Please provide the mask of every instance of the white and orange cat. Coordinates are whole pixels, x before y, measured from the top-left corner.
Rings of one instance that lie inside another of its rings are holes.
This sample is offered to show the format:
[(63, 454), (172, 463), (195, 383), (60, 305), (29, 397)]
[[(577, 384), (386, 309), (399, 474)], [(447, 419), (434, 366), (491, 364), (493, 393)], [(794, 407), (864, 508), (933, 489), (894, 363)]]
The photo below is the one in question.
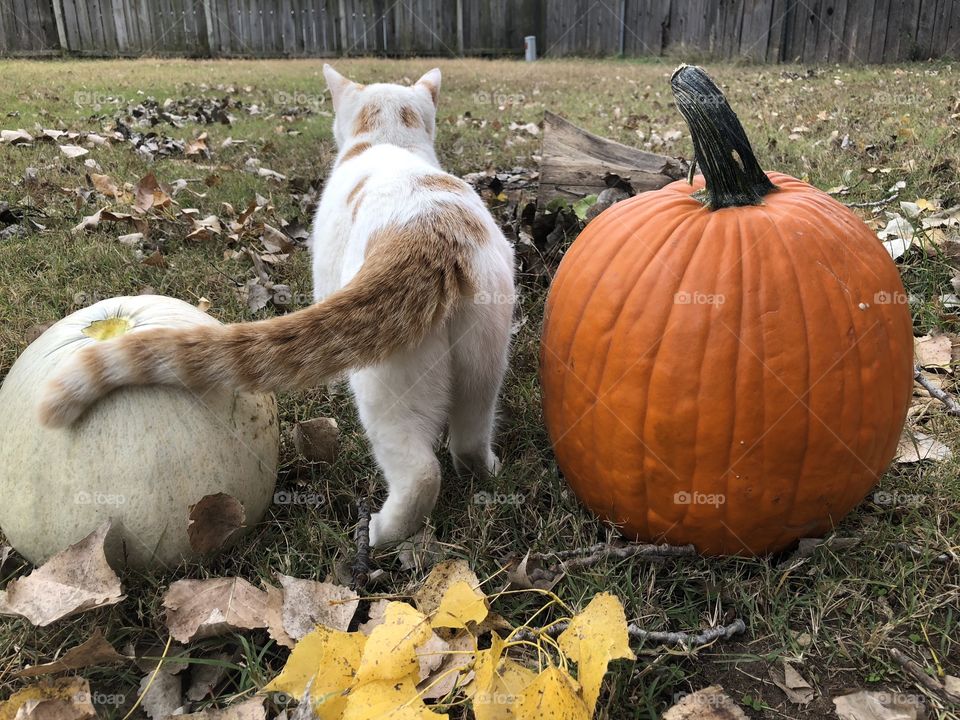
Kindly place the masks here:
[(85, 348), (50, 380), (39, 414), (47, 426), (70, 426), (95, 400), (125, 385), (162, 384), (183, 385), (197, 393), (216, 385), (247, 391), (286, 391), (317, 386), (347, 370), (361, 420), (390, 489), (385, 505), (371, 518), (370, 541), (379, 545), (399, 541), (416, 531), (434, 509), (442, 476), (434, 448), (447, 426), (450, 452), (458, 469), (483, 476), (497, 472), (500, 464), (491, 447), (497, 397), (507, 364), (514, 295), (514, 252), (478, 195), (462, 180), (441, 170), (434, 150), (435, 116), (441, 78), (439, 69), (429, 71), (412, 86), (354, 83), (326, 65), (323, 70), (332, 96), (335, 115), (333, 130), (339, 153), (315, 216), (311, 241), (315, 304), (303, 310), (258, 322), (186, 329), (149, 329)]

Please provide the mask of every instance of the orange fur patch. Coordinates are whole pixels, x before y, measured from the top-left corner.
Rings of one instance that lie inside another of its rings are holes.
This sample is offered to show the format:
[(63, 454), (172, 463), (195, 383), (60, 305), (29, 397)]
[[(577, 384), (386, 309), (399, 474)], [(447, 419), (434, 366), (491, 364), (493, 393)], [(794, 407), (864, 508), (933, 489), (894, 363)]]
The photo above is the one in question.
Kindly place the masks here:
[(345, 152), (340, 160), (341, 163), (346, 162), (360, 155), (372, 147), (371, 143), (365, 142), (359, 142), (352, 146)]
[(420, 115), (412, 108), (408, 106), (402, 106), (400, 109), (400, 117), (401, 121), (406, 127), (413, 128), (422, 127), (423, 124)]
[(453, 176), (447, 174), (424, 175), (415, 179), (415, 185), (419, 188), (430, 191), (442, 191), (458, 193), (463, 192), (470, 189), (470, 186), (465, 182)]
[(354, 122), (353, 133), (355, 136), (371, 132), (378, 127), (381, 109), (378, 105), (369, 104), (362, 107)]

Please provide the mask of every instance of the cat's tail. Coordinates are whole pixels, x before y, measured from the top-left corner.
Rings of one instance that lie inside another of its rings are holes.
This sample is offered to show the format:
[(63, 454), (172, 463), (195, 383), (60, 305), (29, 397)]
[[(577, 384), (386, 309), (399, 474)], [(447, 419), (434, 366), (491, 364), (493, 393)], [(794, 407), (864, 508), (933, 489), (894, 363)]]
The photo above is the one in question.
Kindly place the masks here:
[(343, 370), (375, 364), (400, 350), (420, 343), (431, 330), (443, 322), (459, 299), (475, 290), (470, 273), (470, 251), (479, 239), (438, 231), (426, 221), (405, 226), (392, 226), (370, 235), (367, 259), (352, 281), (322, 302), (293, 313), (261, 321), (229, 325), (206, 325), (182, 329), (146, 329), (85, 347), (62, 366), (48, 384), (39, 409), (42, 424), (53, 427), (70, 425), (94, 402), (116, 388), (129, 385), (165, 384), (183, 386), (199, 394), (216, 385), (250, 391), (282, 391), (316, 386)]

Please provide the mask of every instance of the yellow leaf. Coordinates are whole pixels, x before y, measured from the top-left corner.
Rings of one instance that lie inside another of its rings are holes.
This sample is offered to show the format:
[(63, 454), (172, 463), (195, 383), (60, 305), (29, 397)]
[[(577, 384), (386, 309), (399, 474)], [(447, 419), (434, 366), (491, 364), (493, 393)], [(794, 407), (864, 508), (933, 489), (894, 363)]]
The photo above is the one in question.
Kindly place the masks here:
[(590, 720), (592, 713), (580, 696), (577, 684), (567, 673), (560, 669), (551, 667), (537, 676), (534, 680), (521, 694), (514, 707), (514, 717), (519, 720)]
[(474, 588), (480, 586), (480, 581), (464, 560), (446, 560), (435, 565), (421, 587), (414, 595), (414, 600), (417, 608), (426, 615), (431, 615), (438, 609), (443, 598), (450, 587), (460, 581), (464, 581)]
[(918, 198), (915, 203), (920, 211), (930, 211), (935, 209), (935, 205), (928, 200), (924, 198)]
[(466, 628), (468, 622), (478, 623), (483, 621), (488, 613), (484, 595), (471, 587), (467, 582), (461, 580), (452, 585), (446, 592), (431, 622), (433, 628)]
[(6, 700), (0, 703), (0, 720), (14, 720), (18, 715), (22, 717), (34, 717), (45, 716), (77, 719), (88, 718), (92, 719), (96, 717), (95, 709), (90, 700), (91, 695), (88, 681), (78, 677), (68, 677), (48, 681), (27, 687), (13, 694)]
[(467, 694), (471, 699), (476, 720), (506, 720), (514, 718), (513, 707), (523, 691), (536, 677), (534, 672), (514, 661), (502, 656), (505, 645), (502, 639), (494, 632), (491, 636), (491, 648), (477, 652), (474, 667), (474, 680), (467, 689)]
[(354, 689), (346, 698), (346, 706), (341, 720), (442, 720), (449, 715), (434, 713), (426, 706), (418, 695), (415, 683), (407, 679), (398, 681), (394, 680), (377, 680), (363, 684)]
[(600, 593), (594, 597), (585, 610), (573, 618), (568, 627), (558, 638), (559, 647), (567, 657), (577, 663), (579, 680), (584, 701), (592, 715), (598, 697), (602, 680), (610, 660), (619, 658), (636, 659), (629, 646), (629, 638), (624, 610), (619, 598), (608, 593)]
[(338, 694), (351, 686), (359, 666), (367, 637), (361, 633), (350, 633), (319, 626), (304, 637), (294, 647), (281, 674), (262, 689), (266, 692), (282, 692), (301, 700), (310, 682), (310, 693), (320, 718), (337, 718), (342, 712), (344, 701)]
[(416, 652), (416, 647), (428, 641), (433, 633), (425, 616), (409, 605), (399, 602), (392, 602), (387, 605), (384, 616), (384, 622), (375, 628), (368, 638), (357, 673), (357, 679), (360, 685), (380, 680), (409, 680), (415, 686), (419, 675), (419, 664)]

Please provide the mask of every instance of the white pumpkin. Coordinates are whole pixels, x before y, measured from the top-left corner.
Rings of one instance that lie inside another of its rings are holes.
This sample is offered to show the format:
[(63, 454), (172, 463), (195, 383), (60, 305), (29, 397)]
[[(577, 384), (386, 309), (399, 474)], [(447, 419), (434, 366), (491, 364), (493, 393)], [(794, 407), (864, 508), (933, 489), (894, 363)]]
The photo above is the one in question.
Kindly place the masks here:
[(187, 535), (190, 507), (208, 495), (225, 493), (243, 504), (246, 528), (261, 520), (273, 499), (279, 447), (277, 408), (274, 396), (214, 390), (199, 398), (185, 389), (159, 386), (129, 387), (112, 392), (67, 429), (49, 429), (40, 425), (36, 408), (45, 384), (62, 361), (85, 346), (148, 327), (182, 327), (218, 322), (192, 305), (169, 297), (145, 296), (110, 298), (78, 311), (56, 323), (27, 348), (12, 367), (0, 390), (0, 527), (10, 544), (29, 560), (37, 564), (89, 534), (108, 518), (113, 518), (124, 543), (112, 542), (108, 551), (111, 560), (137, 568), (168, 566), (197, 558)]

